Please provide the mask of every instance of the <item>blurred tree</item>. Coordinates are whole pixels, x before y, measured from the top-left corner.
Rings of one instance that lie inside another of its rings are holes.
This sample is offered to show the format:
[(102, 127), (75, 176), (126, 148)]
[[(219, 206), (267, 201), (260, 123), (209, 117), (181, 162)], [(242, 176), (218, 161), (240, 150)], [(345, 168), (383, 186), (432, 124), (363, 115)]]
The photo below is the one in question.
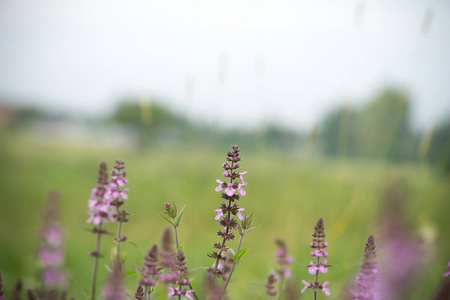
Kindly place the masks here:
[(177, 116), (161, 105), (156, 103), (145, 100), (143, 101), (138, 101), (134, 99), (125, 99), (118, 105), (113, 113), (112, 118), (113, 121), (123, 124), (141, 127), (142, 126), (147, 126), (154, 127), (163, 126), (182, 125), (186, 123), (184, 118)]
[(415, 151), (416, 139), (410, 128), (409, 119), (409, 105), (406, 94), (394, 89), (386, 89), (374, 97), (374, 99), (360, 110), (355, 110), (345, 107), (338, 108), (326, 116), (320, 129), (319, 138), (324, 148), (324, 152), (329, 155), (348, 156), (364, 156), (384, 158), (394, 160), (415, 158)]
[(126, 98), (119, 102), (111, 117), (111, 121), (128, 126), (135, 130), (139, 135), (140, 143), (143, 148), (151, 141), (153, 143), (175, 143), (186, 138), (189, 133), (189, 123), (184, 117), (178, 116), (163, 106), (147, 99), (140, 100), (133, 98)]
[(361, 155), (367, 155), (373, 157), (380, 157), (395, 160), (406, 158), (409, 159), (413, 158), (415, 154), (415, 140), (410, 128), (409, 115), (409, 103), (406, 93), (393, 89), (386, 89), (379, 94), (358, 114), (357, 127), (357, 147), (356, 152)]
[(434, 132), (429, 149), (427, 155), (429, 161), (437, 165), (443, 169), (445, 173), (450, 173), (450, 121), (446, 121), (446, 122), (438, 126)]

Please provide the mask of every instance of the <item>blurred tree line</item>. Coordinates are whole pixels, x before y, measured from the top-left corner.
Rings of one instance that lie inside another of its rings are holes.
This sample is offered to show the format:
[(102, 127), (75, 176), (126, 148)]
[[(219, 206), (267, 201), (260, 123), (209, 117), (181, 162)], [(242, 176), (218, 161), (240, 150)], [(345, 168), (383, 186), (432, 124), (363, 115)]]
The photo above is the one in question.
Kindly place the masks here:
[(342, 106), (330, 112), (321, 123), (318, 135), (318, 141), (326, 155), (341, 157), (364, 157), (386, 159), (392, 161), (424, 159), (443, 166), (446, 172), (450, 172), (450, 122), (438, 125), (437, 128), (424, 133), (414, 132), (411, 125), (410, 114), (410, 103), (407, 92), (389, 88), (376, 95), (369, 103), (358, 109)]
[[(250, 151), (263, 152), (273, 150), (288, 151), (297, 153), (304, 152), (320, 153), (335, 157), (365, 157), (393, 161), (416, 160), (427, 161), (441, 166), (446, 172), (450, 172), (450, 120), (437, 125), (437, 127), (422, 133), (412, 130), (410, 112), (411, 106), (407, 93), (393, 88), (388, 88), (375, 95), (367, 104), (358, 108), (343, 106), (337, 108), (328, 113), (314, 130), (307, 136), (302, 132), (284, 128), (272, 123), (254, 130), (223, 129), (209, 124), (202, 124), (200, 120), (191, 121), (184, 115), (173, 112), (156, 99), (143, 100), (132, 97), (124, 98), (119, 101), (111, 115), (101, 120), (85, 119), (89, 126), (106, 129), (115, 125), (123, 128), (127, 132), (137, 137), (138, 144), (143, 148), (166, 145), (171, 147), (181, 144), (206, 145), (219, 148), (228, 147), (230, 143), (240, 144)], [(15, 107), (0, 105), (0, 128), (26, 129), (39, 122), (58, 122), (71, 120), (69, 115), (57, 114), (30, 107)]]

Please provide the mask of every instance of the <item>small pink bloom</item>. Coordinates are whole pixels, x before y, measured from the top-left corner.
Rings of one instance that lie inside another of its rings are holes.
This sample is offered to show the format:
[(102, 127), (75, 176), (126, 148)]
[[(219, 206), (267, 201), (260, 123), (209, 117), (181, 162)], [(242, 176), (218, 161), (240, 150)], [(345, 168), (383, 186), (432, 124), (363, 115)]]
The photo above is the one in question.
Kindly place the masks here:
[(222, 209), (216, 209), (215, 212), (216, 210), (217, 214), (215, 218), (215, 220), (219, 220), (221, 217), (222, 215), (223, 217), (223, 213)]
[(318, 272), (326, 273), (328, 271), (325, 265), (327, 261), (326, 260), (322, 260), (318, 266), (315, 262), (311, 261), (309, 271), (310, 274), (315, 274), (318, 269), (320, 271)]
[(302, 280), (302, 281), (305, 286), (301, 291), (301, 293), (305, 292), (305, 290), (312, 287), (313, 285), (311, 279), (309, 283), (304, 280)]
[(167, 295), (169, 298), (176, 295), (176, 293), (175, 289), (171, 287), (167, 287), (168, 291), (168, 294)]
[(223, 189), (226, 185), (226, 183), (218, 179), (217, 178), (216, 182), (219, 183), (219, 187), (218, 185), (215, 189), (216, 192), (219, 192), (223, 190)]
[(241, 212), (244, 211), (244, 208), (239, 208), (237, 211), (236, 216), (242, 221), (244, 219)]
[(322, 249), (318, 250), (316, 250), (311, 252), (311, 256), (322, 257), (326, 257), (328, 256), (328, 252), (327, 254), (326, 250)]
[(234, 195), (235, 193), (235, 188), (234, 190), (233, 185), (232, 183), (228, 183), (227, 186), (226, 190), (225, 188), (225, 193), (230, 197)]
[(328, 283), (330, 282), (326, 281), (322, 284), (322, 286), (321, 290), (325, 293), (325, 295), (329, 296), (330, 294), (330, 290), (326, 287), (330, 284)]
[(239, 176), (243, 184), (245, 183), (243, 177), (243, 175), (247, 174), (247, 171), (245, 171), (240, 173), (239, 172)]
[(191, 300), (193, 300), (192, 296), (190, 294), (194, 292), (194, 290), (187, 290), (185, 295), (186, 297), (187, 298)]
[[(248, 184), (246, 183), (242, 183), (244, 184), (239, 184), (238, 186), (238, 190), (241, 195), (244, 196), (246, 195), (246, 193), (244, 189), (242, 188), (244, 187)], [(234, 194), (234, 191), (233, 192)]]

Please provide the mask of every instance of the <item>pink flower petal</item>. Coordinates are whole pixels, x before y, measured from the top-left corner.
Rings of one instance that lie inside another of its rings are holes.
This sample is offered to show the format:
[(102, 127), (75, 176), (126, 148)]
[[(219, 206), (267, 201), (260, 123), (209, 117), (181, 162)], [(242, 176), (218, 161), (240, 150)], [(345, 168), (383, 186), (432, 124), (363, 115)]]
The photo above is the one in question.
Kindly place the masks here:
[(222, 209), (216, 209), (215, 212), (216, 210), (217, 214), (215, 218), (215, 220), (219, 220), (223, 214), (223, 213)]

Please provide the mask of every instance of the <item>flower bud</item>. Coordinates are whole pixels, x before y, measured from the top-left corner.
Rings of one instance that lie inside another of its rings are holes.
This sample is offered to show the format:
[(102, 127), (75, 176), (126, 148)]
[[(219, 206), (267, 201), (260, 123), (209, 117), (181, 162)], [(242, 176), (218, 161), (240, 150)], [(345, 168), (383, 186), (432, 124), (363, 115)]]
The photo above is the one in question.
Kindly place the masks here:
[(245, 230), (250, 228), (253, 221), (254, 221), (253, 214), (253, 213), (248, 216), (245, 213), (244, 218), (242, 222), (242, 228)]
[(175, 218), (177, 215), (177, 207), (175, 202), (172, 204), (166, 202), (165, 205), (166, 212), (170, 218)]

